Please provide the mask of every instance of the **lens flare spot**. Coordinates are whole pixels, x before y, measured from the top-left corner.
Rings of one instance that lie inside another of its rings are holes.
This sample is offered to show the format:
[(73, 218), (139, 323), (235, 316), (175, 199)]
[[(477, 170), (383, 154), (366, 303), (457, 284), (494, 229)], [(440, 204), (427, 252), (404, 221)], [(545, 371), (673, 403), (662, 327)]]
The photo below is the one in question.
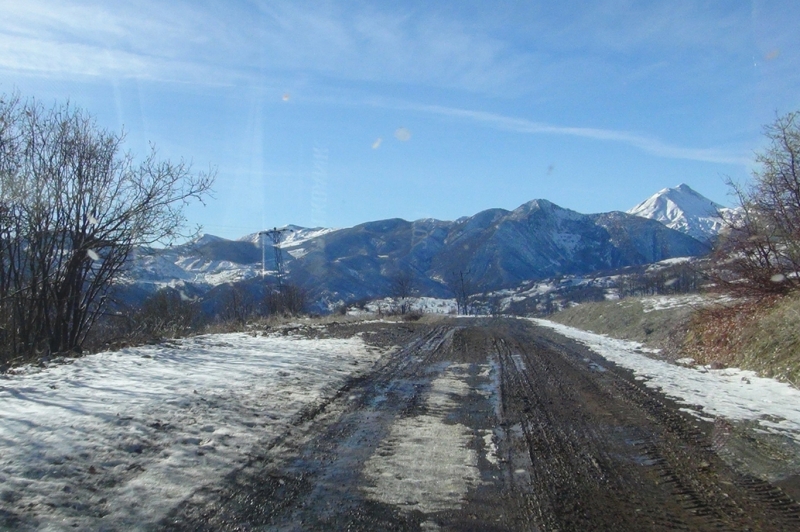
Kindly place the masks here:
[(400, 127), (395, 131), (394, 135), (397, 140), (404, 142), (408, 141), (411, 137), (411, 133), (408, 129), (404, 127)]

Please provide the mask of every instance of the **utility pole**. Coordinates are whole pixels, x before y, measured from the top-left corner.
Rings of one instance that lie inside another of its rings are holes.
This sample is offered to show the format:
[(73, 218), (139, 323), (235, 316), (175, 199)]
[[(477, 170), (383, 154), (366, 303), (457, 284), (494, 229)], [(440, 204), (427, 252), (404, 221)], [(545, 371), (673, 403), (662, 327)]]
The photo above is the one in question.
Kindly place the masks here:
[(262, 231), (258, 233), (262, 240), (262, 278), (265, 274), (265, 266), (266, 248), (264, 238), (265, 235), (272, 240), (275, 259), (278, 287), (280, 292), (283, 293), (283, 278), (284, 274), (282, 254), (280, 246), (279, 246), (284, 233), (294, 231), (288, 228), (273, 228), (272, 230)]

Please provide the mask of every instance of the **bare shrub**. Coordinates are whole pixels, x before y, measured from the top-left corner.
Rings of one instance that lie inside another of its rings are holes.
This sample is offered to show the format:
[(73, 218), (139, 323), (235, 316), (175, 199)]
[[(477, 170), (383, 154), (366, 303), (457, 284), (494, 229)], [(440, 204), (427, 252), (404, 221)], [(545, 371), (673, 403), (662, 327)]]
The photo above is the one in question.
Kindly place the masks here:
[(145, 300), (141, 307), (134, 315), (135, 328), (132, 336), (135, 338), (154, 339), (181, 337), (196, 331), (203, 325), (204, 318), (198, 302), (186, 299), (176, 290), (167, 288), (160, 290)]
[(273, 290), (268, 292), (263, 300), (264, 315), (274, 315), (297, 316), (305, 313), (308, 306), (308, 292), (303, 288), (299, 286), (291, 284), (284, 284), (280, 290)]
[(257, 303), (255, 297), (245, 289), (239, 286), (231, 285), (222, 298), (222, 305), (218, 317), (222, 322), (227, 322), (241, 326), (244, 326), (249, 320), (255, 316), (257, 309)]
[(418, 321), (423, 318), (424, 314), (421, 310), (412, 310), (414, 311), (409, 311), (403, 314), (402, 317), (403, 321), (413, 322), (414, 321)]
[(725, 264), (714, 280), (731, 290), (744, 293), (767, 294), (785, 293), (800, 288), (800, 111), (779, 117), (764, 130), (769, 143), (766, 149), (756, 155), (759, 167), (753, 174), (753, 182), (745, 186), (728, 181), (738, 200), (740, 210), (726, 215), (728, 230), (716, 246), (717, 258)]
[(105, 308), (106, 296), (136, 246), (165, 242), (181, 235), (185, 220), (184, 207), (189, 200), (205, 198), (213, 181), (214, 172), (194, 174), (187, 162), (174, 163), (159, 160), (154, 149), (139, 163), (130, 154), (121, 152), (124, 135), (100, 129), (89, 114), (68, 104), (57, 104), (48, 110), (35, 100), (23, 101), (16, 95), (0, 97), (0, 359), (32, 358), (39, 354), (78, 350)]

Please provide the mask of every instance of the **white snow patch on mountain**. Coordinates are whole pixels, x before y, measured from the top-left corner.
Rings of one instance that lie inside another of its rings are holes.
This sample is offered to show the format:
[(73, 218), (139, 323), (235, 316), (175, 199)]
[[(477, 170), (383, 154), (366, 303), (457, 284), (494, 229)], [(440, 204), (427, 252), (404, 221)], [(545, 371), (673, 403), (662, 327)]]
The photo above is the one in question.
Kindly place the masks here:
[(294, 249), (288, 250), (289, 255), (296, 259), (299, 259), (306, 255), (309, 251), (304, 248), (296, 248), (298, 249)]
[[(338, 228), (306, 228), (293, 225), (289, 225), (278, 229), (283, 231), (280, 246), (282, 248), (292, 247), (300, 245), (311, 239), (339, 230)], [(258, 246), (262, 246), (262, 235), (258, 232), (243, 236), (237, 241), (250, 242)], [(267, 236), (267, 242), (268, 246), (272, 247), (272, 242)]]
[(664, 188), (646, 200), (626, 212), (630, 214), (658, 221), (670, 228), (680, 231), (699, 240), (706, 242), (716, 237), (724, 226), (722, 215), (732, 211), (712, 201), (698, 193), (684, 183), (674, 188)]

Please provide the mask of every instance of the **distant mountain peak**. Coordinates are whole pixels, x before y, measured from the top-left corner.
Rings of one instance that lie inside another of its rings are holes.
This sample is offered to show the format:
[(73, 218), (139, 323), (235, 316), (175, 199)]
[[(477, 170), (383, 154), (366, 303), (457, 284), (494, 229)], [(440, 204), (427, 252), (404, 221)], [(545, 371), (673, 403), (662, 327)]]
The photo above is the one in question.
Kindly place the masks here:
[(189, 243), (196, 246), (201, 246), (209, 243), (222, 241), (225, 240), (224, 238), (206, 233), (202, 234)]
[(665, 188), (626, 212), (630, 214), (658, 221), (670, 228), (680, 231), (699, 240), (706, 242), (714, 239), (719, 233), (723, 226), (723, 220), (720, 214), (728, 209), (699, 194), (684, 182), (673, 188)]

